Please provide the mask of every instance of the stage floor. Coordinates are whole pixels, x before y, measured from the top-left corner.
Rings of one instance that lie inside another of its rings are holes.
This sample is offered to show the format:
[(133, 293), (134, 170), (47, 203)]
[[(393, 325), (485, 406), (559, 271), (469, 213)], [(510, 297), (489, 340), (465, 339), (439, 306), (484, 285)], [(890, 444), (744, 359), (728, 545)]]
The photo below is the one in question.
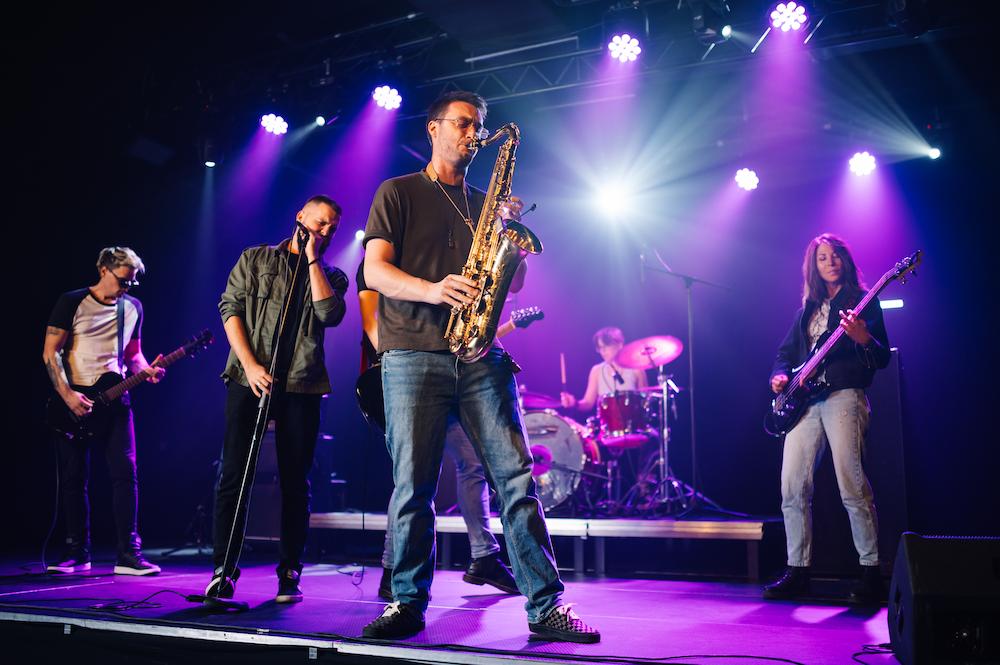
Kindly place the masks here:
[[(124, 634), (185, 640), (184, 652), (219, 641), (252, 645), (257, 650), (294, 648), (303, 651), (291, 660), (371, 657), (435, 663), (562, 662), (632, 662), (648, 660), (729, 665), (765, 662), (844, 664), (867, 644), (887, 643), (886, 608), (856, 609), (832, 602), (763, 602), (756, 585), (718, 582), (583, 577), (568, 577), (565, 601), (574, 603), (581, 617), (601, 630), (603, 640), (594, 646), (529, 641), (522, 599), (463, 583), (460, 571), (437, 571), (425, 631), (412, 639), (392, 643), (359, 640), (362, 627), (379, 614), (384, 604), (376, 595), (381, 569), (319, 564), (306, 566), (301, 582), (306, 601), (293, 605), (275, 605), (276, 581), (272, 564), (245, 564), (236, 597), (251, 604), (250, 611), (236, 614), (211, 614), (181, 596), (201, 593), (209, 580), (207, 560), (153, 557), (164, 569), (159, 576), (140, 578), (111, 575), (111, 561), (97, 562), (87, 575), (27, 575), (9, 562), (0, 568), (0, 616), (5, 632), (37, 624), (54, 625), (51, 640), (71, 640), (77, 630), (106, 635), (111, 645)], [(897, 663), (892, 655), (865, 655), (859, 663)], [(117, 608), (112, 603), (135, 603), (160, 590), (148, 606)]]

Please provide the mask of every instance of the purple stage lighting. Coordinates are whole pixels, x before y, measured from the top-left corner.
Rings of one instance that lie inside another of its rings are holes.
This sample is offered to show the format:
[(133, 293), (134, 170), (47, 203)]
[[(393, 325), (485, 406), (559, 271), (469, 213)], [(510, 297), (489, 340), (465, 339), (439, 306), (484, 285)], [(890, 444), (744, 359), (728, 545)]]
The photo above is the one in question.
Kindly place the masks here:
[(774, 28), (786, 32), (793, 30), (799, 30), (805, 23), (808, 19), (804, 6), (800, 5), (793, 1), (786, 2), (781, 2), (776, 5), (770, 14), (771, 24)]
[(638, 39), (626, 33), (614, 36), (608, 45), (608, 49), (611, 56), (623, 63), (636, 60), (641, 51)]
[(390, 88), (387, 84), (376, 88), (373, 92), (373, 98), (376, 102), (378, 106), (390, 110), (396, 109), (400, 107), (402, 99), (396, 88)]
[(261, 126), (265, 128), (266, 131), (275, 135), (281, 135), (287, 133), (288, 128), (288, 124), (283, 118), (272, 113), (272, 114), (263, 115), (260, 121)]
[(742, 168), (735, 174), (735, 180), (739, 187), (747, 191), (753, 190), (757, 188), (759, 183), (759, 179), (755, 171), (747, 168)]
[(865, 150), (864, 152), (855, 153), (849, 161), (849, 166), (852, 173), (859, 176), (866, 176), (871, 174), (876, 168), (876, 162), (875, 157)]

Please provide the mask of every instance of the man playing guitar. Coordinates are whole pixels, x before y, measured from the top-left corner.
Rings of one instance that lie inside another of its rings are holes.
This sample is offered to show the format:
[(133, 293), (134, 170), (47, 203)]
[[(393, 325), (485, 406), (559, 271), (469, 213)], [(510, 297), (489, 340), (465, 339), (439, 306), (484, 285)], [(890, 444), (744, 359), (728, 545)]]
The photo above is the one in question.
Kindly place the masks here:
[(48, 572), (71, 573), (91, 569), (89, 510), (87, 491), (90, 449), (104, 452), (113, 486), (113, 504), (118, 550), (114, 574), (147, 575), (159, 573), (161, 568), (143, 558), (137, 526), (137, 481), (135, 441), (132, 416), (127, 394), (93, 416), (94, 401), (82, 392), (108, 373), (123, 375), (123, 364), (134, 374), (145, 373), (148, 381), (156, 383), (164, 376), (165, 369), (150, 365), (142, 353), (141, 343), (142, 305), (126, 292), (138, 284), (136, 277), (144, 271), (143, 261), (128, 247), (108, 247), (100, 252), (97, 264), (99, 279), (95, 285), (61, 294), (51, 314), (44, 342), (43, 361), (56, 392), (76, 418), (88, 418), (89, 437), (75, 437), (53, 431), (58, 460), (62, 500), (67, 529), (67, 551), (60, 561), (47, 567)]

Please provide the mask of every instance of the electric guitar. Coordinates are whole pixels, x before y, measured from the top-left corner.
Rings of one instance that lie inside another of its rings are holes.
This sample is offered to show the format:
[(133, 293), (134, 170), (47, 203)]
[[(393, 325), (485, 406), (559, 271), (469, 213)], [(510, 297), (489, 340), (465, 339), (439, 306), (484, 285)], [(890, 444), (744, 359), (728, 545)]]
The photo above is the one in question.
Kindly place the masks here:
[[(792, 370), (792, 374), (783, 390), (772, 400), (770, 411), (765, 415), (764, 424), (765, 431), (772, 436), (779, 437), (785, 434), (797, 424), (810, 404), (825, 395), (829, 390), (829, 386), (816, 378), (822, 369), (830, 352), (845, 333), (844, 329), (839, 326), (834, 330), (826, 332), (818, 339), (809, 356), (802, 364)], [(922, 251), (918, 250), (896, 264), (893, 268), (886, 272), (853, 309), (860, 314), (890, 282), (897, 280), (904, 285), (908, 274), (914, 272), (922, 257)]]
[[(146, 373), (137, 373), (123, 379), (121, 375), (113, 372), (106, 372), (91, 386), (70, 385), (72, 389), (85, 395), (94, 402), (92, 412), (81, 417), (75, 415), (58, 395), (51, 397), (46, 407), (46, 422), (51, 429), (71, 439), (93, 436), (91, 425), (100, 419), (109, 408), (120, 401), (124, 393), (146, 381), (147, 377)], [(174, 351), (154, 361), (151, 366), (158, 367), (167, 367), (183, 357), (192, 357), (199, 351), (207, 347), (213, 340), (212, 333), (206, 329)]]
[[(368, 423), (377, 427), (384, 432), (386, 426), (380, 364), (376, 364), (364, 371), (359, 377), (356, 383), (356, 396), (359, 408)], [(533, 306), (526, 308), (515, 310), (511, 313), (510, 319), (515, 328), (526, 328), (535, 321), (543, 319), (545, 315), (543, 309)]]

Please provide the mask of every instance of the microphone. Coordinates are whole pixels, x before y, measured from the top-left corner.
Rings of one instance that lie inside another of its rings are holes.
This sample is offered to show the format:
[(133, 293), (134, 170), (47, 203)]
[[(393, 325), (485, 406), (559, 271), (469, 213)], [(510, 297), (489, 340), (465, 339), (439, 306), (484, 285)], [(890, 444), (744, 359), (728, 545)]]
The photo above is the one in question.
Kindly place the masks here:
[(296, 221), (295, 223), (297, 228), (298, 233), (298, 237), (300, 248), (304, 250), (304, 245), (307, 243), (310, 236), (308, 229), (300, 222)]

